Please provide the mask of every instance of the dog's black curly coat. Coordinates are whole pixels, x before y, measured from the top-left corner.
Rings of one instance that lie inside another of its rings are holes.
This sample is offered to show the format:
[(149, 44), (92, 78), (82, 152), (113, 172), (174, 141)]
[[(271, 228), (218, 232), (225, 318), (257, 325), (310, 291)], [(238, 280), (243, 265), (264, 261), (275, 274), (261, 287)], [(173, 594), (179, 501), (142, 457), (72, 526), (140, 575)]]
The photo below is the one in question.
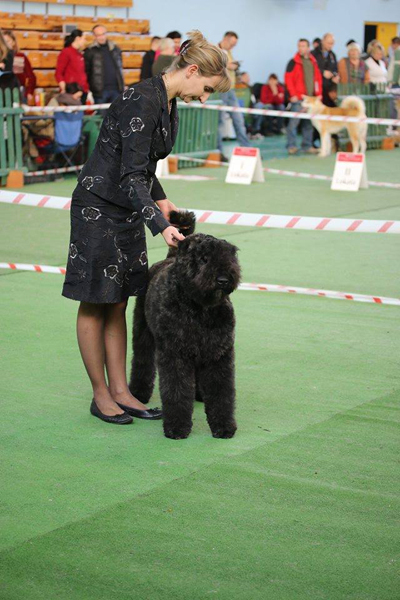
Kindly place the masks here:
[(163, 410), (164, 433), (168, 438), (185, 439), (191, 431), (193, 406), (195, 398), (204, 402), (208, 422), (213, 436), (219, 438), (231, 438), (236, 430), (234, 415), (235, 391), (234, 362), (234, 311), (228, 295), (237, 288), (240, 278), (240, 269), (237, 257), (237, 248), (228, 242), (203, 234), (193, 234), (195, 218), (193, 213), (171, 213), (170, 220), (184, 234), (190, 233), (166, 259), (153, 265), (149, 273), (150, 281), (146, 296), (137, 298), (134, 313), (132, 373), (129, 388), (140, 401), (147, 403), (152, 395), (157, 364)]

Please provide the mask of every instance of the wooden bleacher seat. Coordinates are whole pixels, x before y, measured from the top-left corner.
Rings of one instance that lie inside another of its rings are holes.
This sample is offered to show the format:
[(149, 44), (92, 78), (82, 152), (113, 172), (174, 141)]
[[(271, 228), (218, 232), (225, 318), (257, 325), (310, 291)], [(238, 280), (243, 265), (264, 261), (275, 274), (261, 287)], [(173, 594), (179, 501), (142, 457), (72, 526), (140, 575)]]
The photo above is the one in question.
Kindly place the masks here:
[[(152, 38), (148, 35), (150, 27), (149, 20), (125, 19), (105, 19), (70, 15), (66, 16), (52, 15), (32, 15), (20, 13), (10, 13), (0, 12), (0, 20), (2, 28), (12, 30), (16, 37), (20, 50), (26, 53), (36, 74), (38, 88), (58, 88), (55, 78), (55, 71), (58, 55), (64, 46), (64, 38), (63, 27), (68, 24), (86, 32), (87, 46), (94, 42), (94, 38), (91, 32), (92, 27), (97, 23), (106, 25), (109, 32), (108, 38), (112, 40), (121, 48), (124, 73), (124, 80), (127, 86), (140, 80), (140, 69), (144, 52), (150, 49)], [(101, 5), (100, 0), (96, 0), (96, 5)], [(119, 5), (113, 2), (113, 6)], [(89, 3), (85, 0), (85, 4)]]
[(0, 12), (0, 21), (2, 29), (62, 32), (64, 24), (73, 24), (79, 29), (86, 31), (91, 31), (92, 27), (97, 23), (102, 23), (106, 24), (108, 31), (118, 33), (136, 33), (145, 34), (149, 33), (150, 24), (149, 20), (127, 19), (103, 19), (96, 17), (91, 17), (47, 15), (32, 15), (20, 13), (14, 13)]
[[(47, 3), (74, 5), (97, 6), (103, 6), (110, 7), (110, 0), (62, 0), (62, 2), (59, 0), (46, 0), (46, 4)], [(112, 0), (112, 7), (132, 7), (132, 0)], [(24, 0), (27, 2), (37, 2), (37, 0)]]

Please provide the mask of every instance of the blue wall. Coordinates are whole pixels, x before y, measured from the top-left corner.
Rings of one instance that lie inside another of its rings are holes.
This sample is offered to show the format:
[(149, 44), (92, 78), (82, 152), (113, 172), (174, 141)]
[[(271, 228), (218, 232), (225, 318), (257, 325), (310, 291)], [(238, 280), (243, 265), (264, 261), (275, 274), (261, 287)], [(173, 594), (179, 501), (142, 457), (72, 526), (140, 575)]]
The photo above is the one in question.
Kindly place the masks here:
[[(269, 72), (275, 72), (282, 78), (287, 63), (296, 50), (296, 42), (299, 37), (313, 38), (331, 30), (336, 38), (335, 51), (339, 59), (345, 54), (345, 42), (352, 37), (363, 45), (364, 21), (400, 22), (400, 0), (311, 0), (204, 0), (200, 1), (186, 0), (134, 0), (134, 7), (128, 11), (131, 18), (150, 19), (152, 34), (162, 36), (174, 28), (184, 33), (194, 28), (200, 29), (210, 41), (219, 42), (225, 30), (230, 29), (238, 33), (239, 41), (234, 53), (236, 59), (242, 60), (242, 68), (250, 73), (252, 82), (265, 80)], [(127, 17), (127, 10), (115, 8), (98, 8), (98, 16)], [(48, 4), (49, 14), (72, 14), (73, 6)], [(0, 10), (18, 12), (22, 11), (22, 2), (4, 0)], [(25, 3), (26, 12), (44, 14), (44, 3)], [(76, 15), (94, 15), (94, 7), (76, 6)]]

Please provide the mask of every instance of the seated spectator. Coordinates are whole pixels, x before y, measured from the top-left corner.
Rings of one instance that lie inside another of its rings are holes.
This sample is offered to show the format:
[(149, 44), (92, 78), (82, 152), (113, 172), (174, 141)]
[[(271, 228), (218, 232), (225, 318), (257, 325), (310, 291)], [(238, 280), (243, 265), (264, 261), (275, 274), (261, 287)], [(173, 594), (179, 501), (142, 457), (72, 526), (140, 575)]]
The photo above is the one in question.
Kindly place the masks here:
[[(309, 43), (307, 39), (301, 38), (298, 42), (298, 51), (295, 55), (289, 62), (286, 69), (285, 78), (286, 89), (290, 99), (290, 110), (294, 112), (298, 112), (302, 111), (301, 102), (305, 95), (312, 96), (322, 96), (322, 76), (315, 58), (310, 52)], [(312, 146), (313, 127), (310, 119), (304, 119), (302, 126), (302, 150), (307, 153), (312, 154), (318, 153), (318, 150)], [(301, 120), (297, 118), (290, 118), (287, 127), (287, 143), (288, 153), (292, 155), (298, 152), (296, 139), (297, 129)]]
[(388, 82), (390, 86), (393, 93), (391, 100), (390, 109), (390, 118), (396, 119), (399, 118), (398, 113), (398, 107), (400, 107), (400, 93), (399, 95), (400, 87), (400, 38), (396, 38), (399, 39), (399, 44), (393, 55), (391, 60), (389, 64), (388, 73)]
[(376, 84), (386, 84), (388, 79), (388, 75), (385, 62), (384, 61), (384, 49), (381, 43), (377, 40), (372, 40), (368, 45), (367, 50), (369, 57), (365, 62), (369, 70), (370, 74), (370, 82)]
[(75, 106), (82, 105), (82, 101), (83, 91), (79, 84), (74, 82), (66, 84), (65, 92), (61, 92), (51, 98), (47, 105), (48, 106)]
[(95, 104), (112, 103), (124, 89), (124, 85), (121, 50), (113, 41), (108, 39), (106, 27), (100, 24), (96, 24), (92, 29), (95, 40), (84, 52), (85, 68), (89, 86), (93, 96)]
[(89, 88), (85, 68), (85, 63), (83, 54), (83, 50), (85, 46), (85, 37), (81, 30), (75, 29), (71, 34), (66, 37), (64, 44), (64, 48), (58, 56), (55, 76), (60, 88), (60, 92), (66, 92), (66, 84), (75, 82), (83, 89), (83, 94), (82, 103), (85, 103)]
[(152, 66), (154, 62), (156, 53), (159, 49), (160, 41), (161, 38), (157, 36), (154, 36), (151, 41), (151, 49), (144, 54), (142, 62), (140, 79), (142, 80), (147, 79), (152, 77)]
[(19, 51), (17, 40), (13, 32), (8, 30), (3, 32), (3, 35), (7, 45), (13, 53), (13, 72), (19, 80), (20, 87), (22, 87), (23, 101), (27, 101), (29, 104), (33, 104), (34, 92), (36, 85), (36, 77), (32, 69), (31, 64), (28, 58), (24, 53)]
[(160, 42), (160, 53), (158, 57), (154, 62), (152, 66), (152, 75), (154, 76), (160, 73), (166, 71), (170, 67), (173, 62), (175, 58), (175, 46), (174, 41), (170, 38), (163, 38)]
[[(256, 103), (255, 108), (263, 108), (277, 110), (285, 110), (284, 97), (285, 95), (283, 86), (279, 82), (277, 75), (271, 74), (268, 79), (267, 84), (262, 86), (261, 90), (260, 101)], [(262, 124), (265, 119), (267, 126), (267, 135), (275, 133), (280, 134), (283, 128), (283, 117), (264, 117), (261, 115), (256, 115), (254, 119), (254, 135), (260, 136)]]
[(16, 76), (14, 75), (13, 70), (14, 53), (8, 46), (4, 37), (0, 29), (0, 89), (12, 88), (19, 87), (19, 82)]
[(370, 79), (370, 76), (368, 68), (365, 62), (361, 58), (361, 47), (356, 43), (354, 42), (347, 45), (348, 56), (341, 59), (338, 64), (338, 70), (340, 79), (340, 83), (365, 84), (369, 83)]

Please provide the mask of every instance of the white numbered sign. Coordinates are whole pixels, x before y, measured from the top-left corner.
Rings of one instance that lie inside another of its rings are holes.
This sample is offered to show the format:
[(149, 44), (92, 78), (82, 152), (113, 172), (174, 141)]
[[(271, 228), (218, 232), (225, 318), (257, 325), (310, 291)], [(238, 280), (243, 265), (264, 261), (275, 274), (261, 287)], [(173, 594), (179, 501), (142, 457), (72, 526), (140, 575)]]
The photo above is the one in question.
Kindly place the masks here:
[(249, 184), (253, 181), (258, 182), (264, 182), (264, 173), (262, 167), (260, 152), (258, 148), (240, 147), (235, 147), (231, 157), (225, 182), (229, 183), (244, 184)]
[(368, 188), (367, 173), (366, 168), (365, 155), (361, 153), (356, 153), (338, 152), (336, 156), (336, 162), (331, 187), (332, 190), (347, 191), (357, 191), (361, 188)]

